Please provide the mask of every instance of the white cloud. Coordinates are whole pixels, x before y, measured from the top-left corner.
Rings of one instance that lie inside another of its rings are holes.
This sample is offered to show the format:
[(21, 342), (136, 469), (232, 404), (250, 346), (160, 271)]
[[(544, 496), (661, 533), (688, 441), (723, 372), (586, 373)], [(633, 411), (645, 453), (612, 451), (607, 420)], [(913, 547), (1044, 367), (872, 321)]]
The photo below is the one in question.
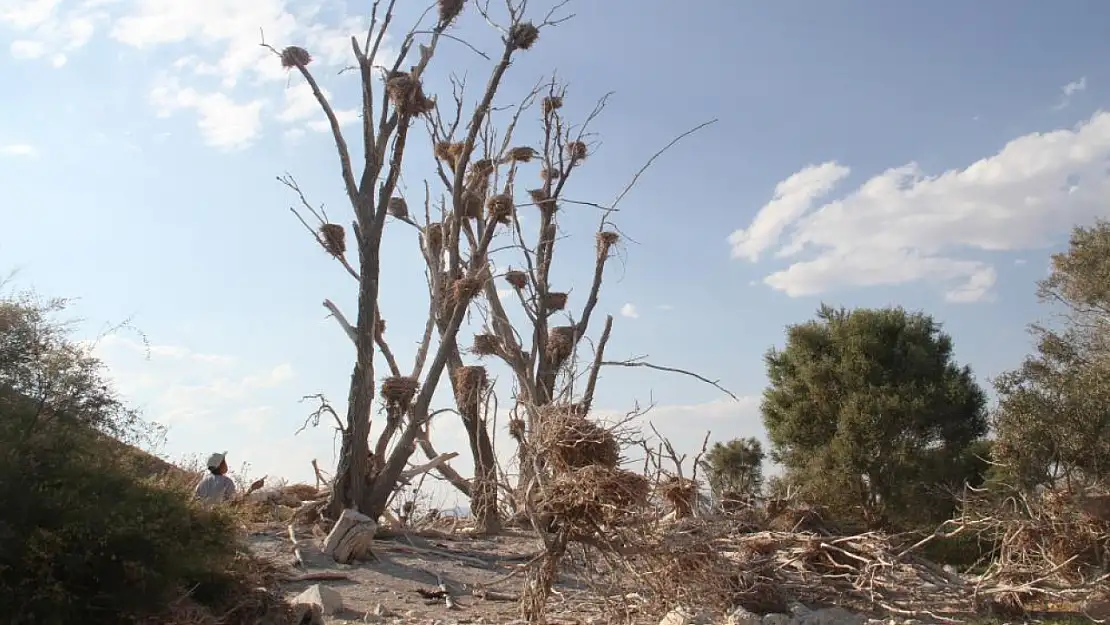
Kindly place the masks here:
[[(330, 125), (309, 84), (301, 78), (297, 78), (294, 84), (286, 88), (284, 106), (276, 117), (280, 122), (289, 123), (307, 122), (306, 126), (310, 129), (317, 132), (325, 132), (330, 130)], [(341, 125), (346, 125), (360, 119), (358, 109), (332, 109)], [(325, 88), (321, 88), (321, 92), (329, 102), (334, 102), (331, 92)]]
[(729, 237), (733, 258), (745, 258), (753, 262), (757, 261), (761, 253), (777, 243), (783, 229), (810, 209), (815, 201), (829, 192), (836, 184), (851, 172), (833, 161), (818, 165), (812, 165), (799, 171), (777, 185), (771, 202), (762, 207), (749, 227), (734, 231)]
[(18, 143), (14, 144), (0, 145), (0, 156), (13, 157), (32, 157), (38, 155), (38, 149), (31, 145)]
[(625, 303), (620, 310), (620, 314), (625, 317), (634, 319), (640, 316), (638, 311), (634, 304), (630, 303)]
[(22, 40), (16, 40), (11, 42), (10, 47), (10, 52), (13, 58), (24, 60), (38, 58), (42, 56), (46, 53), (46, 46), (42, 41)]
[(153, 88), (149, 95), (151, 103), (157, 108), (159, 116), (166, 117), (179, 110), (186, 109), (195, 110), (198, 116), (197, 124), (206, 144), (223, 150), (234, 150), (248, 147), (257, 137), (261, 129), (261, 113), (265, 104), (263, 99), (255, 99), (245, 102), (237, 102), (220, 92), (201, 93), (189, 87), (183, 87), (173, 78), (164, 80)]
[(1054, 108), (1060, 110), (1069, 106), (1074, 95), (1085, 91), (1087, 87), (1086, 77), (1084, 76), (1077, 80), (1064, 85), (1061, 89), (1061, 98), (1059, 102)]
[[(791, 296), (812, 295), (843, 287), (889, 285), (923, 282), (941, 285), (950, 301), (967, 302), (988, 297), (996, 279), (994, 266), (982, 258), (982, 253), (1044, 248), (1058, 241), (1073, 225), (1110, 212), (1105, 200), (1110, 192), (1110, 113), (1101, 111), (1074, 128), (1025, 135), (1009, 142), (997, 153), (962, 168), (928, 176), (916, 163), (891, 168), (869, 179), (842, 198), (783, 217), (789, 211), (777, 210), (768, 219), (758, 214), (749, 231), (761, 220), (789, 233), (788, 241), (775, 253), (777, 258), (797, 259), (790, 266), (765, 277), (764, 283)], [(765, 247), (757, 245), (743, 247), (740, 256), (752, 259)], [(815, 194), (811, 201), (820, 200), (827, 192)], [(967, 257), (967, 252), (978, 252), (976, 259)]]

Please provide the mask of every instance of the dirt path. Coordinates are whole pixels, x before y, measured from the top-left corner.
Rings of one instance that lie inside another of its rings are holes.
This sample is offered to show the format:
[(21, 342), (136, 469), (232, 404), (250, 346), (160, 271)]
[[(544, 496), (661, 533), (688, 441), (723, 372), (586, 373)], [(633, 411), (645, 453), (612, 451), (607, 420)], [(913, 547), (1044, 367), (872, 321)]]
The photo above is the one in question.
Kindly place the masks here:
[[(319, 541), (299, 536), (306, 569), (294, 569), (290, 542), (284, 528), (271, 527), (254, 531), (249, 535), (249, 543), (255, 552), (276, 562), (291, 574), (328, 572), (345, 574), (350, 580), (328, 581), (296, 581), (285, 584), (283, 589), (290, 599), (315, 583), (326, 585), (341, 593), (345, 610), (330, 621), (336, 623), (353, 622), (467, 624), (499, 624), (519, 621), (517, 594), (522, 578), (521, 574), (509, 576), (536, 555), (539, 545), (534, 537), (507, 535), (484, 538), (457, 537), (437, 539), (410, 537), (375, 541), (377, 561), (355, 565), (339, 565), (319, 552)], [(595, 600), (571, 576), (564, 576), (555, 587), (549, 614), (553, 623), (586, 624), (601, 617)], [(449, 589), (457, 605), (449, 609), (444, 599), (426, 598), (417, 591), (437, 592), (441, 581)]]

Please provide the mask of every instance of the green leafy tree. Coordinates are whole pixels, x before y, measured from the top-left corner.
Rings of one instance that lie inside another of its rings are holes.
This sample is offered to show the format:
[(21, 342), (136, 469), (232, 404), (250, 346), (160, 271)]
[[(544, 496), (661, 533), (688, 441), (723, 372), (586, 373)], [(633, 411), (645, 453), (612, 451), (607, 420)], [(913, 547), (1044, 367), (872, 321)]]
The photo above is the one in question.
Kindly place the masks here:
[(930, 316), (897, 308), (847, 310), (821, 306), (814, 321), (788, 326), (786, 347), (770, 350), (765, 357), (770, 383), (764, 393), (762, 412), (772, 446), (772, 458), (786, 467), (786, 479), (810, 500), (829, 506), (843, 520), (857, 520), (871, 526), (909, 529), (950, 515), (960, 487), (970, 476), (971, 464), (965, 460), (970, 446), (985, 435), (988, 428), (984, 395), (968, 367), (954, 363), (951, 339)]
[(702, 461), (702, 466), (707, 476), (712, 493), (719, 500), (725, 497), (755, 495), (760, 493), (763, 483), (763, 474), (762, 465), (765, 458), (765, 453), (759, 440), (753, 437), (733, 439), (725, 443), (715, 442)]
[(1053, 256), (1051, 275), (1038, 283), (1038, 299), (1051, 305), (1057, 317), (1051, 327), (1036, 324), (1030, 328), (1036, 339), (1035, 351), (1017, 368), (1001, 375), (994, 382), (1000, 401), (994, 416), (998, 458), (1008, 478), (1025, 487), (1062, 481), (1069, 487), (1077, 481), (1100, 480), (1110, 476), (1110, 297), (1110, 222), (1100, 220), (1090, 227), (1074, 228), (1068, 251)]

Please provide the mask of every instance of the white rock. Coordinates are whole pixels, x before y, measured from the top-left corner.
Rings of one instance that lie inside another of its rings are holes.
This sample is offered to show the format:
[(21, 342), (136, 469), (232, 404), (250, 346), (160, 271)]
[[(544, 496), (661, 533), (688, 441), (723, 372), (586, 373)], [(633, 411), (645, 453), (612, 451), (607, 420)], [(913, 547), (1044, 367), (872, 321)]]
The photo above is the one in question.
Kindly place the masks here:
[(690, 611), (679, 608), (671, 611), (660, 621), (659, 625), (710, 625), (711, 619), (706, 613), (693, 613)]
[(729, 614), (726, 621), (727, 625), (761, 625), (762, 619), (760, 616), (749, 611), (742, 607), (737, 607)]
[(343, 604), (341, 595), (335, 590), (329, 587), (318, 584), (312, 585), (291, 601), (295, 605), (319, 606), (321, 612), (325, 615), (332, 615), (343, 609)]
[(801, 615), (796, 615), (792, 622), (796, 625), (865, 625), (867, 620), (864, 616), (853, 613), (845, 609), (838, 607), (824, 608)]

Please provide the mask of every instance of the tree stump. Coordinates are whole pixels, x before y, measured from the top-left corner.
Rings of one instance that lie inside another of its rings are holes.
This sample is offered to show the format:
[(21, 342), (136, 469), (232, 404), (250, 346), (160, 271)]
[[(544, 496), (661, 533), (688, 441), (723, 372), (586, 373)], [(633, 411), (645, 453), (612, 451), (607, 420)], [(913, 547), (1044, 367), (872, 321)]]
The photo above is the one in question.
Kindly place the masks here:
[(369, 517), (353, 509), (345, 509), (335, 525), (324, 540), (321, 549), (322, 553), (331, 556), (336, 562), (346, 564), (353, 562), (373, 559), (372, 548), (373, 540), (377, 530), (377, 523)]

